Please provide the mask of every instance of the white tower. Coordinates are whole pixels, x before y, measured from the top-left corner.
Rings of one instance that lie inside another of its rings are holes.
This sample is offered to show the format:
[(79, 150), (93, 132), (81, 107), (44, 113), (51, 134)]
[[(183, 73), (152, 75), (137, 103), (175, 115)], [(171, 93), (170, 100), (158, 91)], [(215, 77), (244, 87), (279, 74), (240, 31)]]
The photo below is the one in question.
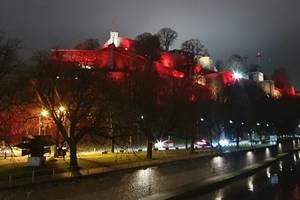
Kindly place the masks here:
[(264, 81), (264, 74), (262, 72), (256, 71), (257, 72), (252, 72), (249, 74), (249, 78), (254, 81), (259, 82)]
[(120, 33), (116, 32), (110, 32), (110, 38), (107, 42), (108, 45), (114, 44), (116, 47), (119, 47), (121, 39), (118, 35)]

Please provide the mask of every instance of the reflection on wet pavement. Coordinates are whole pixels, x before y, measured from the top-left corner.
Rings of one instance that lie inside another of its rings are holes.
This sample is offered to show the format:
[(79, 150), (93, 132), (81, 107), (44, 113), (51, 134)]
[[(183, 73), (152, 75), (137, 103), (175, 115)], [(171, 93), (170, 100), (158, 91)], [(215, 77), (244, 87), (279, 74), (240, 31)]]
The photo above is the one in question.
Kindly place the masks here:
[(297, 152), (280, 161), (279, 161), (249, 177), (244, 178), (233, 182), (228, 184), (221, 188), (206, 194), (198, 194), (200, 195), (187, 199), (194, 200), (220, 200), (227, 199), (229, 200), (234, 199), (261, 200), (263, 199), (270, 200), (274, 199), (279, 200), (300, 200), (300, 152)]

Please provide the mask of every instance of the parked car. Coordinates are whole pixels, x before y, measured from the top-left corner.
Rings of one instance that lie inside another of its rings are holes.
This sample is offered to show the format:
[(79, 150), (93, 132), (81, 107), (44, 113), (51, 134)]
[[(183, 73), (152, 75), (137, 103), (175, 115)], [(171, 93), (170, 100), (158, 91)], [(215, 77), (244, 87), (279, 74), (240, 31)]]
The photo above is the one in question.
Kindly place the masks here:
[(194, 143), (194, 147), (197, 148), (209, 148), (211, 146), (209, 142), (208, 142), (204, 139), (196, 139)]
[(175, 147), (175, 141), (171, 140), (166, 140), (162, 141), (160, 140), (156, 142), (154, 146), (154, 147), (158, 149), (165, 148), (171, 148)]

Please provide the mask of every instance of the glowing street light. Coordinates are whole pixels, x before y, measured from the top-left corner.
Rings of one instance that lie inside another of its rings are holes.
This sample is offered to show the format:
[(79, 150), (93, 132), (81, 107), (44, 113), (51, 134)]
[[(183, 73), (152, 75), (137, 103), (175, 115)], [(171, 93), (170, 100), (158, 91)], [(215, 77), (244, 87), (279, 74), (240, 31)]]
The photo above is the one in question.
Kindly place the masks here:
[(49, 113), (47, 110), (43, 109), (40, 114), (41, 114), (42, 117), (46, 117), (50, 114)]
[(234, 70), (233, 75), (234, 79), (239, 80), (237, 79), (242, 79), (243, 78), (243, 74), (239, 72), (235, 71)]
[(60, 106), (58, 110), (59, 110), (59, 112), (63, 113), (67, 110), (66, 109), (64, 106)]
[(203, 122), (204, 120), (204, 118), (200, 118), (200, 121)]
[(230, 122), (228, 123), (233, 124), (233, 121), (231, 120), (228, 121)]
[(49, 113), (47, 110), (43, 109), (40, 113), (38, 117), (39, 122), (37, 123), (39, 123), (39, 127), (38, 134), (41, 135), (41, 128), (42, 122), (41, 121), (41, 117), (46, 117), (50, 114)]
[(256, 125), (259, 126), (260, 126), (260, 123), (258, 121)]

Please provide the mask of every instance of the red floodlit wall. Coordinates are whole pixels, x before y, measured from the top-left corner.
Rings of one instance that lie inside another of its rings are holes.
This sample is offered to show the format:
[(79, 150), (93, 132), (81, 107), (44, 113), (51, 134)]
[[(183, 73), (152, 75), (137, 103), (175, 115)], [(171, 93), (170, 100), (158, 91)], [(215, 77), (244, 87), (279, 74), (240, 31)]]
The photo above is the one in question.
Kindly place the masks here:
[(185, 76), (185, 74), (183, 72), (179, 71), (176, 69), (175, 68), (176, 61), (172, 53), (168, 52), (161, 52), (160, 55), (160, 59), (156, 62), (154, 64), (157, 71), (159, 75), (164, 76), (168, 76), (178, 78), (184, 78)]
[(197, 64), (195, 65), (193, 70), (194, 74), (199, 75), (197, 74), (201, 74), (202, 70), (202, 68), (200, 64)]
[(161, 52), (160, 55), (160, 62), (162, 65), (163, 66), (167, 68), (174, 69), (174, 60), (172, 54), (171, 54), (167, 52)]
[(51, 54), (50, 59), (54, 61), (67, 62), (72, 62), (77, 63), (81, 65), (88, 66), (96, 66), (99, 68), (103, 68), (109, 64), (109, 57), (110, 59), (109, 51), (108, 49), (96, 50), (87, 50), (67, 49), (52, 49), (52, 53)]
[(121, 40), (120, 47), (121, 47), (125, 49), (126, 50), (132, 50), (134, 46), (134, 41), (128, 38), (124, 38)]
[(220, 80), (222, 83), (222, 85), (227, 86), (225, 85), (230, 85), (234, 84), (236, 80), (235, 79), (232, 72), (228, 71), (220, 71), (222, 72), (213, 73), (205, 75), (208, 78), (206, 79)]
[(125, 70), (130, 71), (137, 71), (142, 70), (145, 64), (145, 59), (142, 57), (132, 53), (122, 48), (117, 48), (111, 45), (109, 47), (97, 50), (88, 50), (66, 49), (53, 49), (51, 54), (50, 59), (54, 61), (67, 62), (78, 63), (80, 67), (86, 67), (103, 69), (111, 67), (116, 67), (116, 69), (121, 71)]
[(282, 86), (275, 88), (279, 90), (281, 94), (285, 95), (289, 95), (294, 96), (297, 94), (295, 90), (294, 86), (290, 85), (285, 85), (287, 86)]
[(235, 79), (233, 73), (229, 71), (224, 71), (220, 72), (217, 74), (221, 75), (222, 79), (224, 85), (230, 85), (234, 84), (236, 80)]
[(290, 86), (289, 93), (289, 94), (295, 96), (293, 95), (297, 95), (296, 94), (294, 86)]
[[(127, 38), (121, 38), (121, 39), (120, 43), (118, 47), (122, 48), (126, 50), (133, 50), (134, 46), (134, 40)], [(103, 48), (108, 48), (110, 45), (106, 42), (103, 46)]]

